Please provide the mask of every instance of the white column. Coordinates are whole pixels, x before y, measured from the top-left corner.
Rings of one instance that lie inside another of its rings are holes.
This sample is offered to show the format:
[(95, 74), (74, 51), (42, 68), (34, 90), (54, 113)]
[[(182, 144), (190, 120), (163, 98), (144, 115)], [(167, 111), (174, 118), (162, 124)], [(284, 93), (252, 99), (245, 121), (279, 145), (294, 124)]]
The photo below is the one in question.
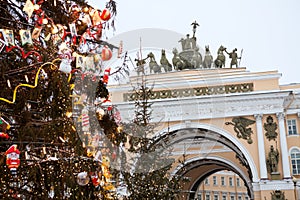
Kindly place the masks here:
[(267, 174), (266, 159), (265, 152), (264, 137), (263, 133), (262, 118), (263, 115), (261, 114), (256, 114), (254, 116), (256, 120), (256, 129), (257, 133), (258, 147), (259, 157), (260, 175), (260, 179), (266, 179), (268, 178)]
[(276, 115), (278, 119), (279, 126), (280, 140), (281, 154), (280, 156), (282, 161), (283, 173), (283, 177), (287, 179), (291, 178), (290, 169), (290, 163), (288, 157), (288, 152), (286, 136), (286, 132), (284, 120), (284, 113), (280, 112), (281, 113), (277, 113)]

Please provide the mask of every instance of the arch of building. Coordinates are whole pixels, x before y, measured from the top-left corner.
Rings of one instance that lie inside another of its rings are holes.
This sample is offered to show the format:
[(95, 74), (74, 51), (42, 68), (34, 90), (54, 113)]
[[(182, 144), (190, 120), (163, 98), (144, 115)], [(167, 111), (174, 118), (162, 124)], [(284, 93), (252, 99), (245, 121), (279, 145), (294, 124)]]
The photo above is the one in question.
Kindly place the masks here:
[(174, 174), (182, 176), (187, 176), (189, 177), (191, 175), (195, 176), (196, 173), (196, 176), (183, 188), (187, 190), (188, 192), (188, 196), (187, 194), (188, 199), (194, 199), (196, 194), (196, 192), (200, 185), (206, 178), (215, 173), (224, 170), (228, 170), (233, 172), (237, 174), (241, 178), (243, 179), (248, 190), (248, 193), (251, 199), (255, 198), (254, 197), (254, 193), (251, 182), (247, 174), (246, 174), (238, 167), (233, 163), (220, 157), (206, 157), (204, 158), (195, 158), (188, 160), (182, 165), (177, 168), (173, 173)]
[[(196, 168), (199, 171), (186, 189), (191, 192), (191, 196), (188, 198), (192, 198), (197, 189), (199, 185), (205, 178), (214, 173), (223, 170), (229, 170), (234, 172), (240, 176), (244, 181), (248, 189), (249, 196), (252, 199), (254, 195), (252, 187), (252, 182), (258, 182), (259, 180), (258, 172), (251, 156), (247, 149), (232, 135), (224, 130), (210, 124), (198, 123), (189, 123), (188, 128), (185, 123), (179, 123), (168, 127), (156, 133), (153, 137), (159, 142), (160, 142), (174, 133), (177, 133), (183, 130), (194, 130), (205, 131), (209, 133), (201, 136), (210, 140), (214, 140), (228, 147), (235, 152), (246, 167), (248, 171), (248, 174), (244, 173), (237, 165), (230, 161), (220, 157), (195, 157), (191, 159), (186, 161), (184, 165), (178, 165), (172, 174), (188, 175), (195, 171)], [(166, 140), (169, 144), (174, 143), (181, 141), (198, 137), (197, 132), (195, 135), (195, 131), (185, 131), (184, 134), (179, 134), (174, 140), (174, 134), (171, 140)]]

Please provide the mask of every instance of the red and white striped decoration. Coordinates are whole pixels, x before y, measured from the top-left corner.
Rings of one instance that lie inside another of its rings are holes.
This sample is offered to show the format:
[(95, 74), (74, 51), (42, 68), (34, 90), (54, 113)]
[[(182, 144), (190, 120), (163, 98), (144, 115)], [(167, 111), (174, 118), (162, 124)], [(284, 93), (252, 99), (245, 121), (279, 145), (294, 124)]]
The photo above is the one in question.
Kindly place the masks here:
[(89, 131), (89, 127), (90, 123), (89, 120), (88, 111), (85, 109), (83, 109), (82, 112), (82, 129), (84, 132), (88, 132)]
[(103, 9), (100, 15), (100, 18), (105, 21), (109, 20), (111, 16), (110, 11), (109, 10), (105, 8), (106, 9)]
[(102, 50), (101, 57), (103, 61), (105, 61), (110, 60), (112, 56), (112, 52), (110, 48), (106, 45), (105, 45)]

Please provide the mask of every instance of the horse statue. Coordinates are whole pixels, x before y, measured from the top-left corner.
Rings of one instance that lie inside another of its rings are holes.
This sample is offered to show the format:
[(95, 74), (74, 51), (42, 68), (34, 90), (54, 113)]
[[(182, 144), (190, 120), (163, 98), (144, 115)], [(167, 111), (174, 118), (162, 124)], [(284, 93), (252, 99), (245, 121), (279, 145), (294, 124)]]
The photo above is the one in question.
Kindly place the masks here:
[(213, 61), (213, 57), (210, 52), (208, 44), (206, 47), (205, 45), (205, 54), (203, 64), (203, 68), (211, 68)]
[(163, 67), (165, 72), (172, 71), (172, 66), (167, 59), (166, 54), (164, 49), (162, 49), (162, 52), (160, 62), (162, 69)]
[(215, 68), (220, 68), (225, 67), (225, 60), (226, 60), (225, 56), (223, 52), (226, 51), (226, 48), (221, 45), (218, 50), (217, 53), (218, 54), (216, 60), (215, 59), (214, 64)]
[(155, 57), (153, 53), (151, 52), (150, 52), (147, 57), (148, 58), (150, 58), (149, 64), (150, 72), (151, 74), (153, 70), (153, 73), (161, 73), (161, 68), (157, 63), (155, 59)]
[(175, 47), (172, 52), (174, 56), (173, 55), (172, 62), (175, 70), (181, 70), (185, 68), (185, 64), (180, 58), (179, 53), (178, 55), (178, 51)]
[(193, 49), (193, 54), (191, 59), (191, 63), (194, 69), (199, 68), (200, 68), (200, 67), (202, 64), (202, 57), (200, 53), (199, 52), (199, 47), (195, 47), (194, 51)]

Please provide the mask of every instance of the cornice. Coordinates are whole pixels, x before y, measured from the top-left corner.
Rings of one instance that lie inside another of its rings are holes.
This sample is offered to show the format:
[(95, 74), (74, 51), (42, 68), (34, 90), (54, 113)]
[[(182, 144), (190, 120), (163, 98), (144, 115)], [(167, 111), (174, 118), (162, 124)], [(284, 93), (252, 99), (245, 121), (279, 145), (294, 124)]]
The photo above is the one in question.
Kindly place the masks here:
[[(155, 90), (168, 89), (179, 88), (183, 88), (200, 87), (222, 85), (244, 83), (252, 83), (257, 80), (263, 80), (278, 79), (282, 76), (276, 71), (271, 71), (267, 73), (265, 72), (261, 72), (251, 73), (247, 71), (238, 71), (234, 73), (231, 71), (220, 73), (217, 70), (210, 73), (205, 73), (201, 72), (207, 70), (191, 70), (195, 73), (183, 73), (186, 71), (178, 72), (172, 72), (156, 75), (147, 75), (147, 82), (154, 85)], [(133, 77), (127, 84), (113, 85), (108, 87), (111, 92), (127, 92), (132, 90), (132, 86), (137, 82), (138, 77)]]
[(253, 184), (253, 187), (254, 191), (263, 191), (286, 190), (294, 190), (294, 183), (290, 180), (265, 180), (263, 181), (258, 182), (260, 183)]
[[(239, 116), (246, 116), (253, 115), (258, 113), (263, 114), (279, 113), (284, 111), (283, 102), (289, 96), (289, 91), (275, 91), (267, 93), (263, 92), (246, 93), (230, 95), (203, 96), (174, 99), (158, 99), (153, 101), (152, 110), (153, 108), (152, 117), (153, 122), (171, 121), (194, 120), (204, 119), (221, 118)], [(123, 120), (131, 120), (132, 116), (134, 116), (134, 102), (126, 102), (124, 103), (116, 104), (121, 112)]]

